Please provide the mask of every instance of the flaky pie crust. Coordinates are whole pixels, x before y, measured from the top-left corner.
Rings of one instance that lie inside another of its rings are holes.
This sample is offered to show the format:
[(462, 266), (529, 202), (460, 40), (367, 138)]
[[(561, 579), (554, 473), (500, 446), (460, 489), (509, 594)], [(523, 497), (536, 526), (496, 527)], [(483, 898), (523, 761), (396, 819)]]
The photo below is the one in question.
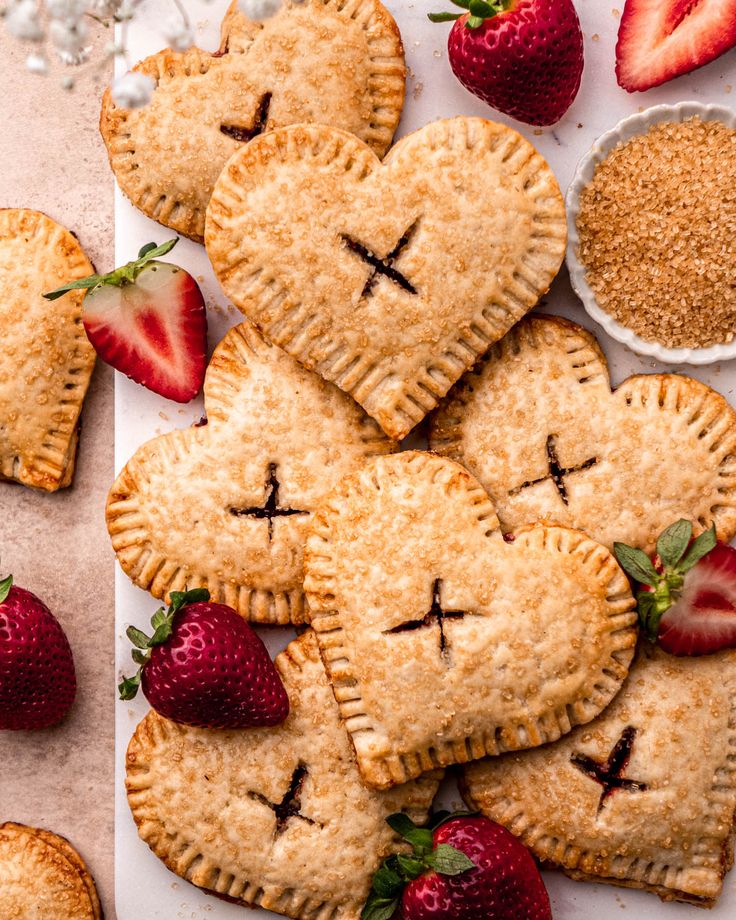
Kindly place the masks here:
[[(509, 828), (545, 863), (558, 866), (574, 878), (646, 889), (666, 900), (682, 900), (710, 908), (720, 895), (724, 878), (733, 863), (733, 833), (736, 814), (736, 653), (729, 652), (701, 657), (676, 658), (650, 646), (641, 648), (622, 691), (600, 717), (554, 744), (533, 751), (506, 755), (467, 766), (461, 785), (468, 805)], [(570, 759), (579, 752), (603, 763), (626, 728), (631, 727), (637, 731), (624, 775), (647, 786), (645, 791), (615, 790), (598, 811), (601, 786), (578, 769)]]
[[(172, 723), (151, 712), (140, 724), (129, 746), (127, 761), (128, 799), (141, 836), (172, 871), (198, 886), (248, 905), (262, 907), (299, 920), (358, 920), (379, 861), (399, 846), (384, 818), (400, 810), (423, 823), (439, 783), (438, 773), (385, 793), (375, 792), (363, 786), (324, 671), (313, 632), (308, 631), (277, 657), (276, 664), (290, 697), (291, 714), (279, 727), (228, 732), (194, 729)], [(297, 769), (305, 770), (299, 805), (300, 817), (291, 817), (280, 829), (270, 803), (281, 802)]]
[(406, 71), (400, 33), (391, 15), (378, 0), (309, 0), (299, 3), (286, 2), (277, 15), (258, 23), (247, 20), (233, 0), (223, 23), (221, 48), (215, 55), (196, 48), (180, 53), (167, 49), (143, 60), (133, 70), (150, 76), (157, 85), (150, 105), (131, 111), (114, 106), (109, 88), (103, 98), (100, 127), (119, 186), (135, 206), (155, 220), (197, 241), (203, 239), (206, 206), (220, 170), (261, 120), (265, 131), (299, 122), (325, 122), (355, 133), (381, 157), (390, 145), (403, 109)]
[[(659, 533), (679, 518), (691, 519), (699, 531), (715, 523), (719, 538), (728, 543), (736, 534), (736, 412), (721, 395), (695, 379), (676, 374), (636, 375), (624, 381), (612, 394), (606, 360), (594, 336), (581, 327), (559, 317), (531, 316), (520, 323), (490, 351), (487, 359), (459, 382), (430, 424), (430, 448), (467, 466), (489, 492), (504, 529), (513, 530), (527, 522), (543, 519), (579, 529), (610, 548), (616, 540), (653, 551)], [(547, 442), (551, 436), (560, 466), (564, 472), (564, 497), (550, 473)]]
[(29, 209), (0, 209), (0, 326), (4, 335), (0, 352), (0, 479), (11, 480), (49, 493), (71, 485), (75, 468), (81, 411), (95, 363), (95, 353), (84, 332), (81, 315), (82, 291), (72, 292), (52, 302), (41, 295), (94, 272), (92, 266), (74, 235), (44, 214)]
[(0, 916), (5, 920), (102, 920), (102, 910), (93, 879), (81, 857), (66, 839), (48, 831), (8, 822), (0, 826)]
[[(504, 542), (492, 503), (478, 482), (457, 463), (427, 453), (409, 452), (375, 459), (340, 484), (313, 519), (305, 555), (305, 584), (311, 619), (342, 716), (356, 750), (360, 770), (367, 784), (381, 789), (420, 775), (424, 770), (543, 744), (594, 718), (612, 700), (626, 676), (636, 640), (634, 604), (628, 581), (608, 550), (578, 532), (540, 523), (516, 532), (512, 542)], [(430, 609), (435, 589), (447, 614), (441, 634), (437, 620), (418, 626)]]
[[(161, 599), (171, 592), (206, 586), (214, 600), (227, 604), (251, 621), (267, 624), (304, 623), (302, 549), (310, 517), (327, 491), (371, 456), (395, 449), (373, 421), (347, 396), (304, 368), (277, 347), (267, 344), (254, 328), (245, 323), (229, 331), (214, 353), (205, 380), (206, 425), (168, 433), (143, 445), (123, 469), (110, 492), (107, 505), (107, 524), (121, 567), (136, 584)], [(272, 523), (244, 511), (264, 506), (268, 497), (270, 468), (278, 481), (278, 507), (302, 513), (276, 517)]]
[(508, 127), (478, 118), (459, 117), (431, 124), (401, 140), (382, 161), (359, 139), (330, 126), (299, 125), (262, 135), (233, 155), (217, 182), (207, 213), (206, 245), (213, 267), (227, 295), (271, 340), (353, 396), (392, 438), (402, 439), (446, 393), (463, 372), (533, 306), (548, 289), (565, 254), (567, 228), (560, 188), (545, 159), (520, 135)]

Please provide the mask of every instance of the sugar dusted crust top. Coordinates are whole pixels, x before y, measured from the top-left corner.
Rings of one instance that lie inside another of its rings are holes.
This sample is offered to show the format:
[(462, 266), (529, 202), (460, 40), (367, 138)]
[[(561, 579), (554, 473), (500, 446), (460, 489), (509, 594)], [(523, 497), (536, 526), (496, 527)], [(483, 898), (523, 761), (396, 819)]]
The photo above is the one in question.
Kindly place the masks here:
[(301, 125), (264, 134), (233, 155), (217, 182), (207, 215), (206, 246), (215, 271), (227, 295), (270, 339), (352, 395), (393, 439), (401, 439), (432, 409), (463, 372), (533, 306), (548, 289), (564, 257), (567, 229), (560, 189), (546, 161), (520, 134), (505, 126), (478, 118), (459, 117), (430, 124), (398, 142), (382, 163), (359, 139), (329, 126)]
[[(368, 789), (362, 784), (348, 737), (343, 729), (312, 631), (308, 631), (275, 660), (290, 699), (291, 711), (286, 722), (274, 728), (224, 732), (189, 728), (172, 723), (151, 712), (140, 724), (130, 744), (127, 759), (127, 796), (141, 836), (170, 869), (194, 884), (254, 907), (258, 906), (301, 920), (358, 920), (374, 873), (383, 857), (397, 850), (397, 841), (384, 818), (401, 810), (423, 823), (440, 779), (436, 774), (382, 794)], [(297, 769), (302, 773), (297, 816), (278, 825), (272, 805), (284, 799)]]
[(489, 354), (487, 360), (464, 377), (431, 421), (430, 447), (468, 467), (488, 490), (505, 530), (512, 531), (531, 521), (544, 520), (579, 529), (610, 548), (616, 540), (653, 551), (658, 535), (677, 519), (686, 518), (700, 531), (715, 523), (720, 539), (729, 542), (736, 534), (736, 412), (721, 395), (693, 378), (674, 374), (638, 375), (625, 380), (612, 394), (606, 360), (594, 336), (581, 327), (557, 317), (531, 316), (517, 325)]
[(0, 327), (3, 331), (3, 344), (0, 350), (0, 477), (51, 493), (72, 483), (76, 458), (79, 419), (95, 362), (95, 353), (84, 332), (81, 316), (82, 291), (72, 292), (52, 302), (41, 295), (94, 272), (75, 235), (45, 215), (29, 209), (0, 209)]
[[(682, 900), (711, 908), (721, 893), (724, 877), (733, 863), (733, 834), (736, 806), (736, 654), (732, 652), (693, 658), (676, 658), (648, 647), (642, 649), (621, 692), (599, 718), (546, 748), (479, 762), (465, 768), (461, 786), (468, 806), (509, 827), (543, 862), (561, 867), (574, 878), (647, 889), (667, 900)], [(634, 731), (633, 742), (623, 776), (647, 788), (613, 791), (600, 806), (602, 787), (577, 767), (573, 758), (586, 757), (603, 764), (625, 731)]]
[[(305, 556), (305, 585), (312, 621), (345, 725), (354, 743), (363, 778), (378, 789), (402, 782), (431, 768), (546, 743), (595, 717), (618, 692), (632, 657), (637, 631), (629, 583), (609, 552), (579, 532), (538, 523), (518, 532), (513, 543), (504, 542), (492, 503), (477, 481), (457, 463), (425, 453), (407, 452), (371, 461), (339, 485), (314, 518)], [(432, 614), (434, 594), (447, 614), (442, 630)]]
[(140, 62), (134, 69), (151, 77), (156, 85), (151, 104), (139, 110), (117, 109), (108, 90), (103, 99), (100, 127), (119, 186), (136, 207), (157, 221), (195, 240), (203, 239), (206, 207), (217, 177), (229, 157), (254, 133), (300, 122), (320, 122), (336, 125), (359, 136), (381, 157), (389, 148), (403, 109), (406, 70), (400, 34), (394, 20), (379, 0), (310, 0), (300, 3), (286, 2), (278, 14), (261, 23), (247, 21), (234, 0), (223, 22), (221, 49), (214, 55), (196, 48), (180, 53), (167, 49)]
[(65, 839), (47, 831), (8, 822), (0, 826), (0, 916), (5, 920), (102, 920), (102, 912), (94, 881), (81, 857)]

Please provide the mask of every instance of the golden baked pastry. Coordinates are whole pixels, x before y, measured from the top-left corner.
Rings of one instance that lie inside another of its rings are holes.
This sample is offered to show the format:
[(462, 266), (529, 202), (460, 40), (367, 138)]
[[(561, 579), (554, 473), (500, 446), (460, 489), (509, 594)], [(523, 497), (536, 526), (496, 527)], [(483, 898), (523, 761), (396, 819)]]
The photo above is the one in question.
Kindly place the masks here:
[(275, 659), (289, 696), (291, 709), (288, 720), (279, 727), (228, 732), (188, 728), (165, 720), (152, 711), (140, 724), (127, 752), (127, 785), (129, 801), (140, 835), (171, 870), (194, 884), (250, 906), (259, 906), (301, 920), (358, 920), (373, 876), (383, 857), (398, 849), (398, 843), (384, 818), (401, 810), (423, 823), (439, 782), (439, 774), (428, 775), (416, 782), (380, 794), (362, 785), (349, 739), (343, 729), (312, 631), (307, 632)]
[(3, 331), (3, 345), (0, 351), (0, 478), (50, 492), (69, 486), (73, 479), (78, 442), (80, 414), (95, 363), (95, 353), (84, 332), (81, 316), (82, 290), (50, 303), (41, 296), (65, 283), (89, 275), (94, 270), (74, 235), (41, 212), (25, 209), (0, 209), (0, 327)]
[(675, 658), (649, 645), (642, 647), (620, 694), (599, 718), (546, 748), (482, 761), (465, 768), (461, 786), (469, 807), (479, 810), (515, 833), (544, 863), (560, 866), (573, 878), (641, 888), (657, 893), (663, 900), (682, 900), (708, 907), (719, 897), (725, 875), (733, 863), (734, 822), (736, 807), (736, 652), (690, 658)]
[(578, 532), (540, 523), (516, 532), (512, 542), (505, 542), (492, 504), (478, 482), (459, 464), (427, 453), (409, 452), (375, 459), (341, 483), (314, 517), (305, 555), (305, 585), (312, 622), (345, 725), (352, 739), (365, 782), (380, 789), (403, 782), (429, 769), (556, 740), (576, 725), (590, 721), (613, 699), (628, 671), (637, 635), (630, 585), (609, 551)]
[(565, 213), (559, 187), (547, 163), (527, 141), (510, 128), (478, 118), (460, 117), (431, 124), (398, 142), (382, 163), (363, 142), (333, 127), (301, 125), (265, 134), (240, 149), (229, 161), (216, 185), (207, 215), (206, 244), (213, 267), (228, 297), (275, 343), (352, 395), (393, 439), (401, 439), (423, 418), (467, 368), (539, 301), (558, 271), (567, 245)]
[(151, 76), (156, 86), (150, 105), (132, 111), (115, 107), (109, 89), (103, 97), (100, 127), (119, 186), (138, 209), (159, 222), (198, 241), (204, 236), (205, 209), (215, 182), (229, 156), (258, 133), (300, 122), (325, 122), (359, 135), (381, 157), (390, 145), (403, 109), (406, 70), (401, 39), (396, 23), (379, 0), (288, 0), (276, 16), (258, 23), (247, 20), (234, 0), (223, 23), (221, 48), (215, 55), (196, 48), (180, 53), (167, 49), (143, 60), (133, 70)]
[(109, 495), (106, 522), (121, 566), (132, 580), (158, 598), (168, 598), (169, 592), (207, 587), (214, 601), (227, 604), (251, 621), (269, 624), (304, 623), (302, 554), (310, 517), (327, 491), (371, 456), (393, 450), (393, 444), (351, 399), (266, 341), (247, 323), (231, 329), (216, 349), (207, 372), (204, 389), (207, 424), (174, 431), (144, 444), (121, 472)]
[(693, 520), (697, 532), (716, 524), (719, 539), (728, 542), (736, 535), (736, 413), (722, 396), (697, 380), (675, 374), (639, 375), (627, 379), (612, 394), (606, 360), (594, 336), (579, 326), (557, 317), (531, 316), (515, 327), (489, 354), (488, 359), (464, 378), (432, 420), (429, 443), (433, 450), (458, 461), (476, 475), (493, 500), (503, 528), (512, 531), (527, 522), (546, 520), (577, 528), (610, 548), (616, 540), (653, 552), (659, 533), (679, 518)]
[(102, 912), (94, 881), (81, 857), (65, 838), (47, 831), (13, 823), (0, 824), (0, 916), (5, 920), (102, 920)]

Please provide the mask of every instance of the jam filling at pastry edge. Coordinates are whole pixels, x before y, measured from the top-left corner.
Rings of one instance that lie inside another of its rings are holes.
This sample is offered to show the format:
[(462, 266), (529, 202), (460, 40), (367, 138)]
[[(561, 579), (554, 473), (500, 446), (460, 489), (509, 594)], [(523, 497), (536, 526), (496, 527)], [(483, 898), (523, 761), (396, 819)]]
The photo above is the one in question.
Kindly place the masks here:
[(588, 469), (598, 463), (598, 458), (590, 458), (578, 466), (567, 468), (561, 466), (557, 452), (556, 435), (549, 435), (546, 444), (546, 449), (549, 471), (547, 475), (531, 481), (527, 481), (509, 492), (509, 496), (514, 496), (526, 489), (543, 482), (550, 480), (557, 490), (561, 500), (566, 505), (570, 504), (566, 484), (566, 477)]
[(224, 134), (240, 142), (246, 143), (266, 131), (273, 94), (268, 92), (261, 97), (255, 116), (253, 125), (249, 128), (239, 126), (223, 124), (220, 125), (220, 131)]
[(600, 813), (610, 795), (617, 790), (624, 790), (630, 792), (645, 792), (648, 784), (622, 776), (629, 763), (637, 730), (633, 726), (629, 726), (624, 729), (620, 738), (606, 760), (602, 764), (585, 755), (578, 753), (572, 755), (571, 762), (576, 768), (602, 786), (602, 790), (598, 806), (597, 813)]
[(308, 774), (308, 770), (306, 766), (300, 763), (294, 771), (287, 791), (282, 799), (278, 802), (274, 803), (261, 793), (250, 792), (249, 796), (263, 804), (273, 811), (276, 817), (276, 837), (284, 832), (289, 821), (293, 818), (297, 818), (311, 825), (317, 825), (317, 822), (301, 813), (301, 800), (304, 783)]
[(444, 625), (446, 620), (455, 620), (462, 619), (467, 615), (467, 611), (457, 610), (444, 610), (441, 601), (441, 579), (436, 579), (433, 584), (433, 590), (432, 603), (429, 611), (420, 619), (408, 621), (390, 629), (384, 631), (385, 635), (394, 634), (428, 628), (438, 624), (439, 632), (440, 655), (447, 660), (449, 659), (449, 641), (445, 633)]
[(277, 475), (277, 464), (271, 462), (267, 468), (266, 491), (266, 499), (263, 506), (253, 507), (243, 509), (237, 508), (231, 508), (229, 512), (235, 516), (245, 516), (260, 520), (268, 520), (268, 532), (269, 544), (272, 540), (275, 518), (283, 517), (307, 515), (309, 511), (280, 507), (279, 502), (279, 491), (280, 485)]
[(395, 263), (410, 244), (418, 225), (418, 220), (408, 228), (392, 251), (384, 259), (378, 256), (362, 243), (343, 233), (341, 237), (347, 248), (369, 266), (371, 270), (365, 283), (361, 297), (366, 298), (370, 296), (379, 277), (383, 276), (414, 296), (418, 293), (414, 285), (395, 267)]

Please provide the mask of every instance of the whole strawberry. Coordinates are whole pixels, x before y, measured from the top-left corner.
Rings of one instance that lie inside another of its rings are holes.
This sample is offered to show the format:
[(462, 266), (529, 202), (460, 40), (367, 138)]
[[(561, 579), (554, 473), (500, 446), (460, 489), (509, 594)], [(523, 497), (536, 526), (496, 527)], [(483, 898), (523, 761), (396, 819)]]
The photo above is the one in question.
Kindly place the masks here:
[(435, 22), (455, 21), (448, 42), (450, 64), (458, 80), (471, 92), (494, 108), (520, 121), (533, 125), (551, 125), (560, 120), (573, 102), (579, 90), (584, 64), (583, 37), (573, 0), (452, 0), (453, 4), (468, 12), (431, 14), (429, 18)]
[(43, 729), (54, 725), (63, 719), (74, 701), (77, 684), (72, 652), (63, 629), (45, 604), (31, 592), (14, 586), (11, 575), (0, 581), (0, 729), (19, 730)]
[(715, 526), (693, 539), (693, 523), (683, 519), (668, 527), (658, 538), (656, 555), (651, 559), (641, 550), (619, 543), (614, 544), (614, 552), (623, 569), (639, 586), (637, 597), (640, 622), (646, 636), (671, 654), (683, 656), (702, 655), (736, 647), (736, 548), (717, 541)]
[(150, 638), (134, 627), (128, 627), (127, 635), (136, 647), (131, 655), (140, 668), (134, 677), (124, 679), (118, 687), (122, 700), (135, 698), (140, 685), (148, 701), (160, 715), (179, 723), (207, 728), (238, 729), (279, 724), (285, 720), (289, 712), (288, 696), (274, 665), (262, 641), (245, 621), (229, 606), (209, 602), (209, 592), (203, 588), (184, 593), (172, 591), (169, 611), (160, 608), (150, 621), (155, 631)]
[(202, 387), (206, 367), (207, 323), (205, 303), (201, 292), (193, 277), (179, 266), (158, 260), (175, 246), (179, 239), (173, 239), (159, 246), (151, 243), (141, 248), (137, 259), (105, 275), (93, 275), (73, 282), (43, 296), (52, 301), (75, 289), (87, 289), (82, 306), (82, 319), (88, 339), (102, 360), (143, 386), (169, 399), (184, 403), (193, 399)]
[(549, 898), (536, 865), (529, 851), (506, 829), (482, 816), (443, 814), (437, 816), (430, 828), (418, 828), (406, 815), (396, 814), (387, 819), (392, 828), (412, 845), (414, 854), (390, 856), (374, 876), (371, 893), (362, 913), (362, 920), (517, 920), (552, 920)]

